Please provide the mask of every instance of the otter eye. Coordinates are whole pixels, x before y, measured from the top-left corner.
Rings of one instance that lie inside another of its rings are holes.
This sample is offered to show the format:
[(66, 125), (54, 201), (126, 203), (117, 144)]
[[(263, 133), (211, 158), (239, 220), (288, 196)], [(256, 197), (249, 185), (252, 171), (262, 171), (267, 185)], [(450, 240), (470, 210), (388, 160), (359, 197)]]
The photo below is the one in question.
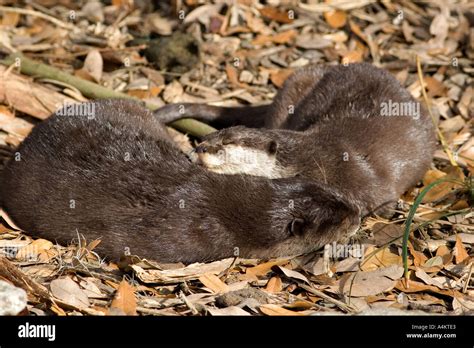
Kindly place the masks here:
[(303, 235), (304, 231), (304, 227), (305, 223), (304, 219), (298, 218), (294, 218), (288, 225), (288, 229), (289, 233), (295, 236), (299, 236)]

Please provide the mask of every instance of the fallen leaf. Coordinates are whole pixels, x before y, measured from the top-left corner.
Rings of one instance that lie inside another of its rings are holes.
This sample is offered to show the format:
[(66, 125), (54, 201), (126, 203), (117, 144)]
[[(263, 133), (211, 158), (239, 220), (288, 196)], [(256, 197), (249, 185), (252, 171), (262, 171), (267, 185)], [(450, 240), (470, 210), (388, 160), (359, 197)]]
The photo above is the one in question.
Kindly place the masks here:
[(238, 87), (241, 87), (245, 85), (239, 81), (239, 76), (238, 71), (235, 67), (230, 64), (227, 64), (225, 70), (226, 68), (226, 71), (227, 77), (230, 83), (231, 84)]
[(342, 64), (346, 64), (362, 62), (363, 60), (363, 53), (360, 51), (354, 50), (356, 51), (350, 51), (343, 55), (341, 62)]
[(261, 305), (259, 308), (262, 313), (269, 316), (299, 316), (306, 315), (303, 313), (290, 310), (289, 310), (274, 304), (264, 304), (266, 305)]
[(421, 266), (425, 265), (424, 264), (427, 260), (428, 259), (422, 252), (416, 251), (410, 242), (408, 242), (408, 247), (412, 256), (413, 256), (414, 260), (414, 264), (416, 267)]
[(443, 295), (446, 295), (452, 297), (456, 297), (463, 296), (458, 291), (454, 290), (443, 290), (431, 285), (427, 285), (413, 280), (409, 280), (408, 288), (405, 285), (405, 281), (399, 280), (395, 288), (405, 293), (412, 293), (428, 291)]
[(37, 239), (28, 245), (20, 249), (16, 255), (16, 259), (18, 260), (22, 260), (37, 259), (40, 253), (44, 251), (46, 251), (52, 248), (53, 247), (53, 243), (47, 240), (43, 239)]
[(273, 84), (278, 87), (282, 87), (284, 83), (289, 76), (293, 74), (294, 70), (292, 69), (281, 69), (279, 70), (270, 74), (270, 79)]
[(205, 274), (197, 279), (203, 283), (203, 285), (211, 290), (215, 293), (224, 293), (229, 291), (229, 289), (228, 285), (221, 281), (216, 275), (212, 274)]
[(417, 269), (414, 274), (426, 284), (429, 285), (433, 285), (441, 289), (445, 288), (444, 287), (443, 284), (432, 278), (424, 271), (421, 269)]
[(227, 259), (221, 260), (209, 263), (196, 263), (183, 267), (174, 269), (164, 270), (150, 269), (146, 270), (139, 266), (135, 265), (130, 266), (133, 270), (138, 278), (145, 283), (162, 283), (166, 284), (171, 283), (177, 283), (198, 278), (207, 273), (218, 274), (229, 268), (233, 262), (233, 258), (229, 258)]
[(281, 260), (277, 260), (271, 261), (252, 267), (246, 269), (246, 274), (250, 274), (256, 276), (261, 276), (265, 275), (271, 271), (272, 267), (282, 265), (288, 263), (288, 259), (279, 259)]
[(269, 43), (285, 44), (289, 42), (297, 36), (297, 32), (294, 30), (289, 30), (283, 32), (272, 35), (260, 35), (255, 39), (252, 42), (253, 45), (263, 45)]
[[(374, 271), (366, 272), (360, 272), (352, 274), (344, 283), (343, 293), (344, 293), (354, 297), (363, 297), (371, 295), (373, 296), (390, 290), (395, 286), (397, 281), (403, 274), (403, 267), (397, 265), (393, 265), (388, 267), (378, 269)], [(338, 290), (340, 285), (330, 287), (333, 290)]]
[(446, 94), (446, 88), (443, 83), (438, 80), (434, 78), (429, 76), (425, 76), (423, 79), (426, 84), (427, 93), (429, 97), (433, 98), (434, 97), (438, 97), (445, 96)]
[(386, 244), (391, 241), (403, 235), (403, 229), (401, 225), (389, 223), (389, 224), (378, 222), (372, 227), (371, 230), (374, 236), (373, 240), (377, 246), (381, 246)]
[(84, 62), (83, 70), (89, 74), (93, 79), (96, 82), (100, 82), (101, 78), (102, 78), (103, 64), (103, 60), (101, 55), (99, 51), (94, 49), (95, 50), (92, 50), (88, 53)]
[(283, 273), (286, 277), (293, 279), (299, 280), (304, 282), (308, 284), (311, 284), (307, 278), (305, 276), (298, 272), (293, 270), (288, 269), (284, 267), (278, 266), (276, 266), (272, 269), (278, 270)]
[(145, 20), (145, 24), (148, 25), (151, 30), (151, 31), (163, 36), (168, 36), (172, 34), (173, 24), (173, 22), (168, 19), (163, 17), (157, 12), (153, 12), (153, 13), (148, 14)]
[(366, 249), (363, 261), (360, 268), (364, 271), (371, 271), (375, 270), (380, 267), (386, 267), (392, 265), (401, 265), (403, 262), (401, 256), (397, 255), (390, 251), (389, 247), (385, 247), (381, 250), (375, 248), (371, 246)]
[(251, 314), (246, 311), (236, 306), (231, 306), (224, 308), (220, 309), (216, 308), (207, 308), (208, 312), (213, 316), (227, 316), (231, 315), (236, 316), (248, 316)]
[(470, 258), (464, 246), (460, 237), (456, 235), (456, 242), (454, 248), (453, 253), (455, 257), (455, 263), (457, 264), (461, 263), (466, 260)]
[(277, 293), (282, 291), (282, 282), (280, 277), (276, 276), (277, 277), (272, 277), (268, 282), (265, 288), (265, 290), (271, 293)]
[(25, 120), (20, 118), (14, 117), (8, 109), (2, 108), (0, 111), (0, 129), (17, 137), (22, 140), (30, 133), (33, 128), (33, 125)]
[(20, 14), (19, 13), (11, 12), (6, 12), (2, 13), (2, 18), (0, 22), (1, 26), (10, 27), (16, 27), (19, 22), (20, 18)]
[(450, 236), (445, 240), (452, 241), (457, 241), (458, 238), (461, 239), (462, 243), (470, 244), (474, 244), (474, 234), (468, 233), (458, 233), (454, 236)]
[(269, 6), (259, 9), (259, 11), (263, 17), (268, 19), (278, 21), (276, 22), (284, 23), (288, 24), (293, 22), (293, 18), (290, 18), (290, 14), (289, 12), (281, 11), (273, 7), (267, 7)]
[(324, 12), (324, 17), (326, 21), (331, 27), (335, 29), (343, 27), (346, 24), (347, 20), (347, 16), (345, 12), (340, 10), (331, 10), (333, 11)]
[(50, 284), (50, 289), (53, 296), (62, 301), (72, 306), (79, 308), (89, 307), (90, 303), (88, 298), (85, 292), (69, 277), (54, 279)]
[(122, 280), (115, 294), (109, 309), (109, 314), (122, 315), (137, 315), (136, 310), (137, 304), (134, 287), (131, 286), (126, 280)]

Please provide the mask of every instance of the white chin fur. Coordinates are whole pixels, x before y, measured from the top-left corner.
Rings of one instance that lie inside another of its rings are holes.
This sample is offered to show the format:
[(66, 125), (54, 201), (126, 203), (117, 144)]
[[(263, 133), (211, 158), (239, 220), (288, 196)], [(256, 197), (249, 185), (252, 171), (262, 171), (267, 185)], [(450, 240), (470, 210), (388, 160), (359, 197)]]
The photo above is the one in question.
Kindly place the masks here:
[(269, 155), (267, 152), (246, 147), (231, 145), (227, 145), (224, 150), (217, 154), (203, 154), (200, 161), (211, 171), (222, 174), (244, 174), (256, 176), (261, 176), (271, 178), (280, 178), (285, 177), (285, 173), (277, 164), (275, 155)]

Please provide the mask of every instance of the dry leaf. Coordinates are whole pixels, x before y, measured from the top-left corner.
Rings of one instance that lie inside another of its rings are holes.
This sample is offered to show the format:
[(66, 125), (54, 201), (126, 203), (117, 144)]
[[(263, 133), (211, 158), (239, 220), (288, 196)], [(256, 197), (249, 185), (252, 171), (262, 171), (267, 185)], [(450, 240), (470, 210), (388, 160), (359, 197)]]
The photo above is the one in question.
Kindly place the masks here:
[(458, 264), (470, 258), (464, 246), (460, 237), (456, 235), (456, 242), (454, 248), (453, 253), (455, 257), (455, 263)]
[(296, 30), (289, 30), (283, 32), (272, 35), (260, 35), (255, 39), (252, 42), (253, 45), (263, 45), (267, 43), (270, 43), (285, 44), (289, 42), (294, 39), (297, 35), (297, 34)]
[(122, 280), (116, 292), (113, 300), (110, 306), (109, 314), (130, 315), (137, 315), (136, 311), (137, 303), (136, 298), (134, 292), (134, 288), (126, 280)]
[(344, 54), (341, 60), (341, 62), (342, 64), (346, 64), (362, 62), (363, 60), (363, 52), (356, 50), (355, 51), (351, 51)]
[(282, 291), (282, 282), (280, 277), (276, 276), (274, 277), (272, 277), (268, 282), (265, 288), (266, 291), (273, 293), (277, 293)]
[(91, 50), (87, 55), (85, 60), (84, 63), (83, 70), (89, 74), (95, 82), (100, 82), (102, 77), (103, 65), (103, 60), (101, 55), (99, 51), (97, 50)]
[[(370, 246), (365, 250), (364, 260), (361, 265), (361, 269), (364, 271), (371, 271), (375, 270), (380, 267), (386, 267), (392, 265), (401, 265), (403, 262), (401, 256), (395, 254), (390, 251), (389, 248), (385, 247), (381, 250)], [(375, 253), (376, 249), (378, 251)], [(368, 256), (372, 254), (372, 256)]]
[(409, 280), (408, 289), (405, 285), (405, 281), (399, 280), (395, 288), (405, 293), (414, 293), (419, 292), (428, 291), (452, 297), (456, 297), (463, 296), (458, 291), (454, 290), (443, 290), (431, 285), (427, 285), (413, 280)]
[(16, 255), (16, 259), (18, 260), (22, 260), (37, 259), (39, 255), (39, 254), (52, 248), (53, 247), (53, 243), (47, 240), (43, 239), (37, 239), (28, 245), (20, 249)]
[[(363, 297), (371, 295), (376, 295), (391, 290), (395, 286), (397, 281), (403, 274), (403, 267), (396, 265), (389, 266), (391, 267), (382, 268), (369, 272), (360, 272), (352, 274), (344, 283), (344, 293), (348, 294), (355, 297)], [(339, 285), (330, 287), (334, 290), (339, 289)]]
[(279, 260), (271, 261), (252, 267), (246, 269), (246, 274), (252, 275), (255, 276), (261, 276), (265, 275), (269, 272), (271, 271), (272, 267), (282, 265), (288, 263), (288, 259), (281, 259)]
[(340, 10), (333, 10), (328, 12), (324, 12), (324, 17), (326, 21), (331, 27), (335, 29), (343, 27), (346, 24), (347, 20), (347, 16), (345, 12)]
[(244, 86), (246, 84), (241, 83), (239, 80), (238, 70), (233, 66), (231, 64), (227, 64), (226, 67), (226, 71), (227, 77), (230, 83), (231, 84), (235, 86), (240, 87)]
[(25, 120), (18, 118), (14, 117), (8, 109), (2, 108), (0, 111), (0, 129), (17, 137), (22, 140), (32, 131), (33, 125)]
[(299, 272), (292, 270), (280, 266), (276, 266), (273, 268), (280, 271), (287, 277), (293, 279), (299, 280), (304, 282), (308, 284), (311, 284), (307, 278)]
[(248, 316), (251, 314), (246, 311), (236, 306), (231, 306), (224, 308), (220, 309), (214, 308), (207, 308), (208, 312), (213, 316), (231, 316), (229, 315), (236, 316)]
[(286, 24), (294, 22), (292, 18), (290, 18), (290, 13), (288, 12), (280, 11), (277, 9), (273, 7), (265, 7), (260, 9), (259, 10), (259, 11), (263, 17), (268, 18), (266, 19), (274, 20), (281, 23), (286, 23)]
[(443, 83), (434, 78), (429, 76), (426, 76), (423, 78), (426, 85), (427, 92), (429, 97), (438, 97), (445, 96), (446, 94), (446, 88)]
[(273, 304), (264, 304), (259, 307), (260, 311), (264, 314), (270, 316), (299, 316), (306, 315), (303, 313), (289, 310), (277, 305)]
[(282, 69), (277, 71), (270, 74), (270, 79), (273, 84), (278, 87), (282, 87), (284, 83), (289, 76), (293, 74), (294, 70), (292, 69)]
[(154, 269), (146, 270), (139, 266), (135, 265), (131, 265), (131, 267), (139, 279), (145, 283), (177, 283), (193, 279), (197, 279), (206, 273), (219, 274), (227, 269), (233, 264), (233, 259), (230, 258), (209, 263), (195, 263), (181, 268), (166, 270), (158, 270)]
[(79, 308), (86, 308), (90, 306), (89, 300), (85, 292), (69, 277), (52, 280), (50, 284), (50, 289), (53, 296), (58, 299), (72, 306)]
[(414, 264), (416, 267), (421, 266), (423, 266), (425, 262), (426, 262), (428, 258), (422, 253), (415, 250), (412, 245), (411, 242), (408, 242), (408, 247), (412, 256), (413, 256), (414, 260)]
[(221, 281), (216, 275), (212, 274), (206, 274), (200, 277), (199, 278), (199, 279), (203, 285), (211, 290), (215, 293), (224, 293), (229, 291), (229, 289), (228, 285)]

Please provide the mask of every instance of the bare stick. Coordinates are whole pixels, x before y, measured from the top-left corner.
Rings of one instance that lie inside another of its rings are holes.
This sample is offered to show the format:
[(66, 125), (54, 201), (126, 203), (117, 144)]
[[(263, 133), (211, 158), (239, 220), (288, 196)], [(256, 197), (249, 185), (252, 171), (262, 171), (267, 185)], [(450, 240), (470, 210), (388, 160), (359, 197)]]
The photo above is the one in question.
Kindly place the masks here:
[(29, 15), (44, 19), (60, 27), (66, 29), (71, 30), (75, 27), (72, 24), (66, 23), (58, 19), (53, 17), (37, 11), (19, 8), (3, 6), (0, 6), (0, 12), (4, 12), (17, 13), (25, 15)]
[[(113, 98), (128, 99), (143, 102), (142, 100), (124, 93), (118, 92), (89, 81), (83, 79), (62, 71), (56, 68), (30, 59), (20, 54), (15, 53), (0, 61), (0, 63), (8, 66), (17, 63), (21, 73), (32, 76), (46, 78), (63, 82), (75, 87), (85, 96), (91, 99), (102, 99)], [(193, 119), (181, 119), (169, 124), (173, 127), (183, 132), (199, 137), (203, 136), (216, 131), (213, 127)], [(157, 109), (156, 105), (150, 104), (145, 105), (151, 110)]]

